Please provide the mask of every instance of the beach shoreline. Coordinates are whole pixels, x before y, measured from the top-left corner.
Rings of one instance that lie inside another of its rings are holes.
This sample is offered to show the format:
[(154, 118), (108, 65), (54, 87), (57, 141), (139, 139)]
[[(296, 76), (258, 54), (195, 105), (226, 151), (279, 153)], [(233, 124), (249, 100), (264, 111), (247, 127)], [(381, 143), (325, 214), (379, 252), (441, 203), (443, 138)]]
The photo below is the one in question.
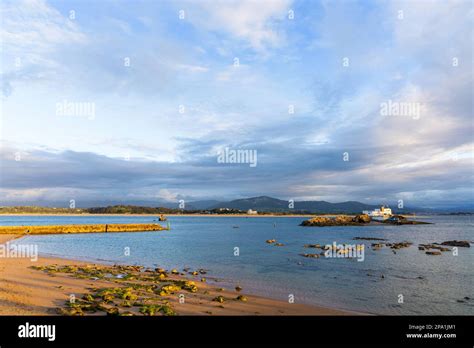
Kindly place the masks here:
[[(55, 264), (62, 266), (108, 267), (106, 263), (94, 262), (87, 262), (54, 257), (46, 257), (40, 256), (36, 262), (26, 258), (0, 258), (0, 315), (57, 315), (57, 309), (63, 307), (72, 293), (77, 299), (90, 292), (90, 288), (105, 287), (110, 287), (112, 282), (101, 279), (96, 280), (75, 278), (65, 274), (54, 274), (54, 276), (30, 267), (32, 266), (43, 267)], [(326, 307), (286, 302), (264, 297), (247, 294), (244, 289), (240, 292), (228, 289), (216, 289), (216, 284), (196, 282), (200, 290), (188, 296), (185, 304), (179, 303), (178, 296), (171, 296), (167, 298), (177, 315), (364, 315), (364, 314)], [(246, 302), (232, 300), (220, 305), (211, 299), (220, 296), (227, 298), (235, 298), (239, 295), (243, 295), (247, 298)], [(0, 244), (22, 237), (21, 235), (10, 235), (2, 234), (0, 238)], [(172, 276), (184, 280), (196, 280), (183, 276)]]

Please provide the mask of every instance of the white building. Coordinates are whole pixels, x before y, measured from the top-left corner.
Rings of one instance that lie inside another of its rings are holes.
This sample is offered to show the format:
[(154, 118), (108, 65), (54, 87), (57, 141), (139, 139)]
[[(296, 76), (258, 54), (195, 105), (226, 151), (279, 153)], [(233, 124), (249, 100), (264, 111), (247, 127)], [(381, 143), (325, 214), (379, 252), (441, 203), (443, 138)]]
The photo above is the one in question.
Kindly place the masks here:
[(249, 215), (256, 215), (259, 213), (257, 211), (250, 209), (247, 211), (248, 216)]
[(368, 211), (366, 210), (361, 213), (368, 215), (373, 220), (385, 220), (391, 217), (392, 216), (392, 212), (390, 208), (383, 206), (382, 205), (380, 209), (375, 209), (372, 211)]

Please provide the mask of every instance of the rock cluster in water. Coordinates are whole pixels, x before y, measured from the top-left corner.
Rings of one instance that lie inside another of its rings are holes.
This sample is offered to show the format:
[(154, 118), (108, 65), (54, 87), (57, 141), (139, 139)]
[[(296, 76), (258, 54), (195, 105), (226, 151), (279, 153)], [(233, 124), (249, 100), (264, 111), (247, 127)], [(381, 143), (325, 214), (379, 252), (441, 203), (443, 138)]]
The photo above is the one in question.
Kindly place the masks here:
[(441, 243), (441, 245), (449, 246), (462, 247), (470, 247), (470, 243), (467, 241), (461, 241), (454, 240), (450, 241), (446, 241)]
[(381, 221), (373, 221), (369, 215), (365, 214), (360, 214), (353, 217), (345, 215), (340, 215), (332, 217), (319, 216), (303, 221), (299, 226), (315, 226), (319, 227), (332, 226), (363, 226), (372, 223), (380, 223), (396, 225), (410, 225), (425, 224), (429, 224), (428, 222), (416, 221), (406, 219), (404, 216), (398, 215), (394, 215), (388, 219)]
[(317, 226), (321, 227), (326, 226), (341, 226), (358, 225), (362, 225), (370, 223), (371, 219), (367, 214), (361, 214), (354, 217), (344, 215), (340, 215), (333, 217), (327, 217), (319, 216), (306, 220), (301, 223), (301, 226)]
[(270, 239), (265, 241), (267, 242), (265, 243), (270, 244), (274, 244), (272, 245), (277, 246), (280, 247), (285, 245), (282, 243), (277, 242), (276, 239)]

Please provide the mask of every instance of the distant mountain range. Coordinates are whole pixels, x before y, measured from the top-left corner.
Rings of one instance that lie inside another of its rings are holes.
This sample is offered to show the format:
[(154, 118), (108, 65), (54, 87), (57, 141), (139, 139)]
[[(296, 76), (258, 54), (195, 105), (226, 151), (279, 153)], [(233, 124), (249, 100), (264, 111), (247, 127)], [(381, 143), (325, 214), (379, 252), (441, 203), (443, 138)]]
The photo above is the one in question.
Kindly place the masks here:
[[(349, 201), (337, 203), (332, 203), (325, 201), (296, 201), (291, 205), (289, 201), (266, 196), (260, 196), (229, 201), (205, 200), (185, 202), (185, 211), (211, 211), (215, 212), (225, 208), (233, 210), (246, 211), (250, 209), (265, 213), (273, 212), (286, 214), (290, 213), (333, 214), (355, 214), (360, 213), (364, 210), (372, 210), (381, 206), (362, 203), (357, 201)], [(111, 201), (83, 202), (76, 209), (78, 213), (94, 212), (111, 213), (178, 213), (184, 210), (179, 207), (178, 202), (136, 201), (119, 202)], [(62, 202), (49, 202), (49, 204), (38, 202), (39, 204), (20, 206), (7, 205), (0, 208), (0, 213), (13, 212), (46, 213), (44, 212), (58, 213), (73, 212)], [(396, 202), (380, 202), (389, 205), (394, 213), (458, 213), (462, 212), (470, 214), (474, 213), (474, 205), (454, 206), (445, 208), (405, 207), (399, 210)]]
[[(292, 208), (289, 201), (266, 196), (259, 196), (250, 198), (233, 200), (228, 202), (210, 201), (202, 201), (190, 202), (185, 206), (186, 210), (207, 210), (225, 208), (241, 210), (246, 211), (250, 209), (265, 212), (293, 212), (324, 213), (359, 213), (365, 210), (372, 210), (381, 206), (377, 205), (370, 205), (355, 201), (350, 201), (338, 203), (332, 203), (324, 201), (294, 201)], [(406, 208), (402, 210), (392, 206), (392, 211), (417, 211), (417, 209), (410, 209)]]

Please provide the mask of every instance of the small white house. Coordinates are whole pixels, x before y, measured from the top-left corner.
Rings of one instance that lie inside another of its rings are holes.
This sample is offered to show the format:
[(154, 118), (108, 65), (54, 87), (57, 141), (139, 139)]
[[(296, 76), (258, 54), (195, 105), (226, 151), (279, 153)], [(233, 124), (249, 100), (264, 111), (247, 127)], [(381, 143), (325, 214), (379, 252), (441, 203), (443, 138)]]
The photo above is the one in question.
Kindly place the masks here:
[(391, 217), (392, 215), (392, 211), (390, 208), (383, 206), (382, 205), (380, 209), (375, 209), (372, 211), (363, 211), (363, 214), (366, 214), (372, 218), (370, 219), (377, 220), (385, 220)]
[(248, 216), (249, 215), (256, 215), (259, 213), (257, 211), (250, 209), (247, 211)]

